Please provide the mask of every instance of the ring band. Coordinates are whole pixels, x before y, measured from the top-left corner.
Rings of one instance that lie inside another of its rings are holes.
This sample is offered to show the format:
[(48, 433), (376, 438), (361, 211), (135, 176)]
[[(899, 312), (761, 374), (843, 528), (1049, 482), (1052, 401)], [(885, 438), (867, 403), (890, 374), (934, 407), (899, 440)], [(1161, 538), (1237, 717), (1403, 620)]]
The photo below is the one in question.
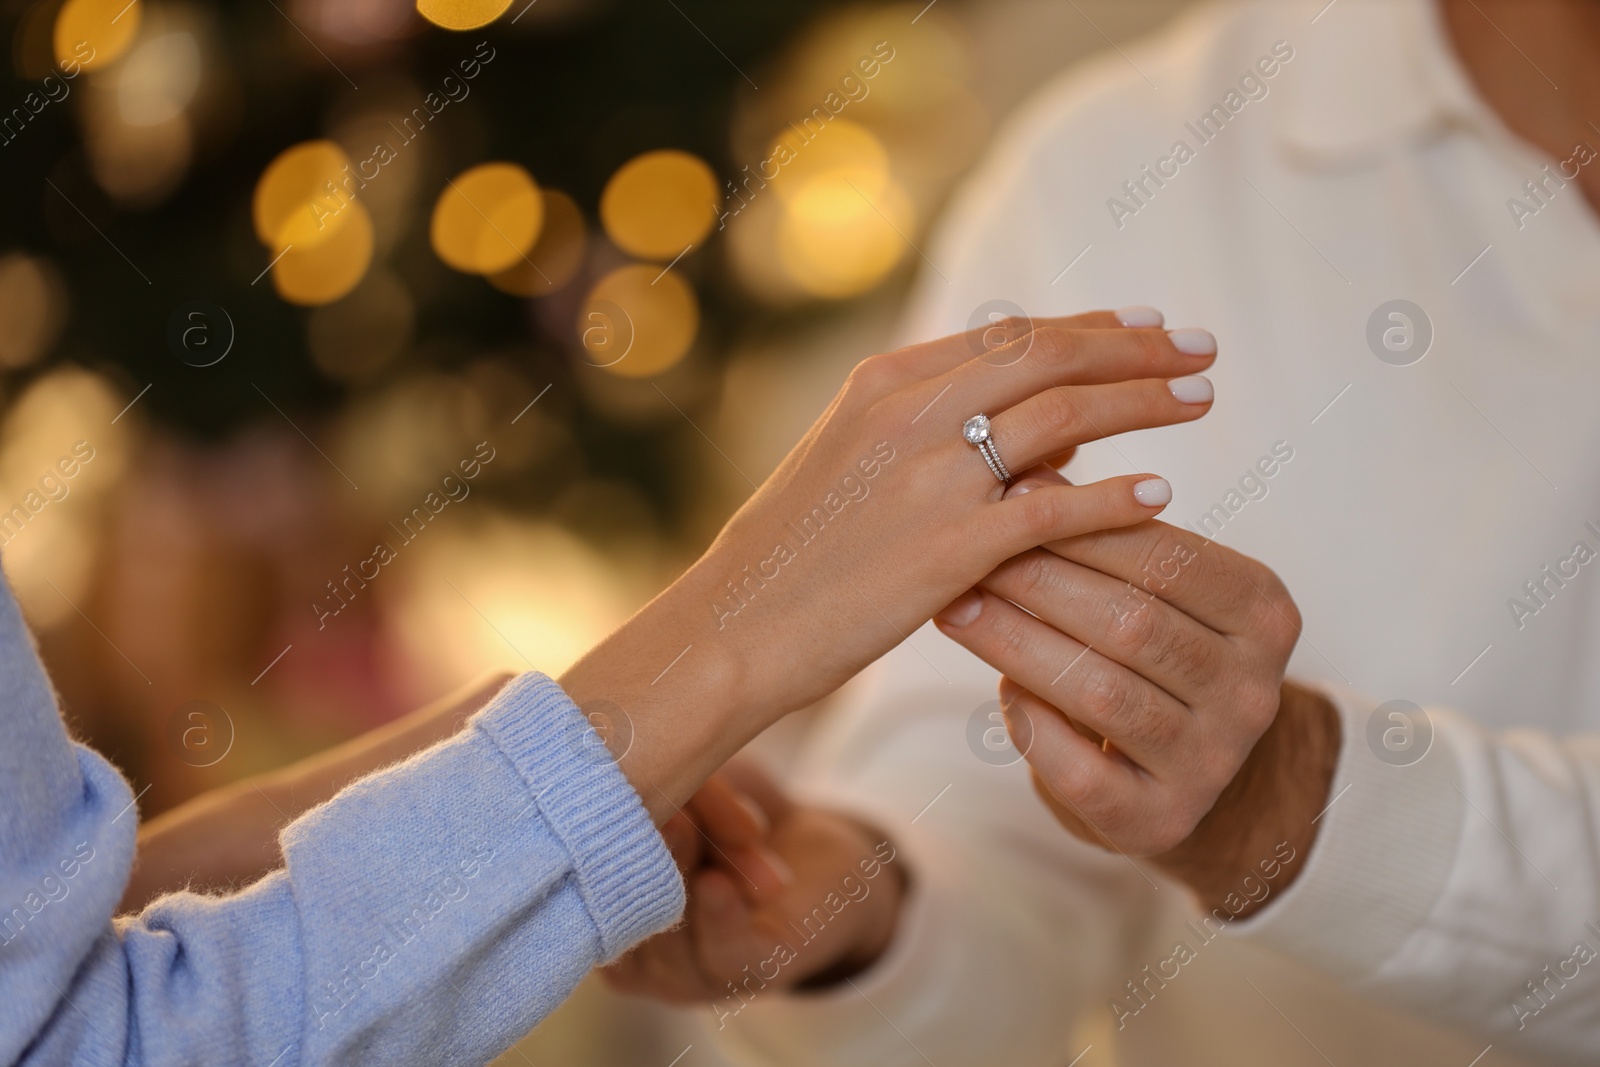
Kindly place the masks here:
[(970, 418), (964, 423), (962, 431), (964, 439), (970, 444), (976, 447), (997, 479), (1003, 484), (1008, 484), (1012, 477), (1008, 469), (1001, 458), (992, 434), (991, 422), (985, 414), (981, 413)]

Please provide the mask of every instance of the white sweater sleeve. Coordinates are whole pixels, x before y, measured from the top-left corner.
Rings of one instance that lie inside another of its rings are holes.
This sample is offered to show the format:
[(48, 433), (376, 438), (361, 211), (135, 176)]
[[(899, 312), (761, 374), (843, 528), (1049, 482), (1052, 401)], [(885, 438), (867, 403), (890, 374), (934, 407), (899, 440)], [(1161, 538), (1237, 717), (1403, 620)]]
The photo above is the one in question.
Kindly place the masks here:
[(1591, 1064), (1600, 1046), (1600, 736), (1561, 739), (1528, 730), (1494, 734), (1459, 715), (1431, 708), (1414, 720), (1418, 734), (1431, 727), (1432, 745), (1415, 763), (1384, 748), (1382, 730), (1407, 728), (1384, 711), (1368, 739), (1375, 705), (1345, 693), (1331, 693), (1341, 712), (1344, 736), (1331, 794), (1336, 798), (1319, 820), (1319, 833), (1302, 875), (1277, 901), (1234, 932), (1287, 952), (1388, 1003), (1400, 1004), (1482, 1033), (1503, 1050)]
[[(994, 701), (993, 678), (963, 682), (942, 653), (932, 653), (956, 683), (946, 686), (917, 660), (928, 683), (890, 682), (824, 727), (809, 757), (820, 773), (806, 775), (800, 787), (809, 802), (844, 810), (883, 831), (912, 887), (891, 950), (869, 971), (823, 992), (787, 994), (760, 991), (736, 1014), (707, 1014), (708, 1029), (723, 1052), (744, 1064), (923, 1067), (928, 1063), (1003, 1063), (1011, 1067), (1060, 1067), (1081, 1050), (1070, 1045), (1084, 1010), (1103, 1009), (1104, 991), (1132, 968), (1152, 908), (1174, 891), (1156, 892), (1128, 862), (1079, 844), (1061, 829), (1035, 797), (1024, 764), (996, 767), (977, 758), (967, 742), (968, 721), (974, 709)], [(945, 639), (927, 630), (911, 639), (929, 647)], [(902, 647), (890, 659), (913, 656)]]

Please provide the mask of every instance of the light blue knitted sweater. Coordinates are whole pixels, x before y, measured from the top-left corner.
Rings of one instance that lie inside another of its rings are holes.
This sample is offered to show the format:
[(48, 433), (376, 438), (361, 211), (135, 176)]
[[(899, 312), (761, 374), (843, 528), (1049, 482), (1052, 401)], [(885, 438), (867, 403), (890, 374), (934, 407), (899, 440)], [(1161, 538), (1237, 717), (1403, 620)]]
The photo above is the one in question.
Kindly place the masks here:
[(0, 1064), (181, 1065), (185, 1067), (482, 1064), (507, 1048), (563, 1000), (588, 970), (676, 920), (685, 899), (677, 868), (633, 790), (563, 690), (541, 674), (518, 678), (452, 739), (353, 785), (281, 831), (286, 866), (231, 897), (170, 894), (135, 917), (112, 918), (134, 858), (137, 815), (131, 788), (105, 758), (71, 741), (10, 590), (0, 581)]

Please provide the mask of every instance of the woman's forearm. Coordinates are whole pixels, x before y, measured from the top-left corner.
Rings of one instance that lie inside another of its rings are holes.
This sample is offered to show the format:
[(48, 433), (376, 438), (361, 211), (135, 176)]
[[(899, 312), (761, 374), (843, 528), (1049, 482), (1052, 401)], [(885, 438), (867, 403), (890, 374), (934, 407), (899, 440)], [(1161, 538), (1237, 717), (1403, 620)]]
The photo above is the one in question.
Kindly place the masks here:
[(407, 757), (454, 734), (471, 714), (484, 706), (513, 675), (499, 671), (388, 724), (289, 766), (204, 793), (144, 824), (139, 832), (136, 864), (119, 910), (135, 911), (162, 894), (184, 888), (219, 889), (235, 887), (252, 882), (283, 863), (277, 835), (282, 826), (330, 798), (351, 781)]

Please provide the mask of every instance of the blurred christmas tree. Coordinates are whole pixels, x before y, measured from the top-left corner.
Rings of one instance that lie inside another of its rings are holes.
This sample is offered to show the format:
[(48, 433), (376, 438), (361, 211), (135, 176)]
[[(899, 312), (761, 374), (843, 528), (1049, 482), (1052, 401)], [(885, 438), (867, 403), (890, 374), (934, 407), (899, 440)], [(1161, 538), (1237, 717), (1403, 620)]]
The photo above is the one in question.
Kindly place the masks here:
[[(185, 435), (216, 439), (256, 420), (331, 414), (355, 394), (422, 370), (456, 372), (485, 353), (503, 353), (527, 389), (553, 385), (589, 465), (646, 488), (664, 509), (655, 424), (617, 425), (572, 388), (577, 318), (587, 285), (630, 259), (596, 234), (602, 190), (622, 165), (650, 149), (680, 149), (731, 175), (729, 128), (737, 95), (758, 92), (750, 77), (824, 5), (816, 0), (541, 0), (494, 4), (423, 1), (424, 13), (445, 23), (500, 13), (479, 29), (453, 30), (433, 25), (405, 0), (262, 0), (205, 6), (132, 0), (48, 0), (11, 6), (2, 25), (13, 46), (0, 126), (0, 250), (38, 275), (35, 290), (66, 309), (59, 338), (10, 359), (13, 386), (70, 359), (109, 374), (140, 400), (143, 417)], [(429, 231), (436, 200), (464, 171), (491, 160), (519, 165), (543, 190), (543, 239), (564, 234), (566, 245), (520, 255), (522, 275), (491, 283), (443, 264)], [(316, 249), (274, 249), (251, 212), (270, 163), (293, 146), (331, 139), (359, 177), (307, 200), (306, 215), (325, 229), (346, 198), (355, 200), (371, 234), (340, 268), (297, 263)], [(699, 315), (688, 326), (700, 361), (716, 365), (721, 337), (754, 309), (715, 269), (721, 248), (709, 239), (675, 264)], [(228, 357), (201, 367), (224, 347)]]

